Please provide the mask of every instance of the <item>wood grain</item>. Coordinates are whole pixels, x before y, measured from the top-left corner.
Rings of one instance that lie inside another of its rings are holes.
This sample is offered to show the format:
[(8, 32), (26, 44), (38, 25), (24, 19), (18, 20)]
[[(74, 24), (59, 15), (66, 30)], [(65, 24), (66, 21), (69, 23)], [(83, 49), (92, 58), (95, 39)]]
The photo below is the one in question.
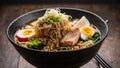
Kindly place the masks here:
[[(9, 23), (11, 18), (10, 17), (12, 16), (10, 11), (8, 14), (7, 11), (2, 11), (0, 15), (1, 19), (0, 20), (0, 68), (17, 68), (18, 64), (18, 61), (19, 55), (8, 40), (7, 41), (6, 34), (6, 28)], [(12, 12), (13, 16), (16, 16), (13, 14)]]
[[(12, 45), (7, 39), (5, 34), (6, 32), (7, 25), (14, 19), (20, 15), (33, 10), (45, 8), (58, 7), (68, 7), (84, 9), (91, 11), (99, 15), (105, 19), (105, 20), (108, 19), (109, 21), (108, 26), (109, 24), (109, 33), (98, 53), (109, 63), (114, 67), (112, 68), (119, 68), (120, 66), (120, 52), (120, 48), (119, 44), (120, 40), (120, 7), (117, 7), (120, 5), (115, 5), (95, 4), (46, 4), (25, 4), (21, 5), (8, 5), (6, 6), (4, 5), (0, 7), (0, 38), (0, 68), (36, 68), (30, 64), (21, 57), (17, 52)], [(85, 65), (80, 68), (100, 68), (100, 66), (95, 59), (93, 59)]]
[(115, 8), (116, 5), (111, 6), (110, 4), (110, 6), (102, 5), (97, 6), (99, 5), (93, 5), (94, 12), (98, 14), (106, 20), (107, 18), (109, 20), (109, 24), (108, 22), (109, 28), (109, 32), (108, 36), (105, 40), (100, 50), (99, 49), (99, 54), (109, 63), (115, 68), (116, 68), (120, 67), (120, 63), (119, 65), (120, 59), (119, 60), (120, 57), (120, 52), (119, 54), (120, 50), (120, 46), (119, 41), (120, 43), (120, 17), (117, 16), (120, 16), (120, 7)]

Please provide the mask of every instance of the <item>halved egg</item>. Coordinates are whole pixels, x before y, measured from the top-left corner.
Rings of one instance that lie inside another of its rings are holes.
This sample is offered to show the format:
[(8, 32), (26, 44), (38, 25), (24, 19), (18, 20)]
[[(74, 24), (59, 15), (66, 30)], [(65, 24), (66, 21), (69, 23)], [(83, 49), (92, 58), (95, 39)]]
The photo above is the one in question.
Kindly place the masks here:
[(93, 36), (94, 35), (94, 31), (93, 27), (90, 26), (90, 23), (88, 19), (84, 16), (80, 19), (80, 23), (82, 23), (82, 25), (80, 29), (80, 35), (81, 39), (85, 40), (89, 37)]
[(85, 40), (89, 37), (92, 37), (94, 34), (94, 29), (90, 26), (84, 26), (80, 29), (81, 35), (81, 39)]
[(30, 38), (34, 36), (35, 34), (35, 29), (21, 29), (23, 30), (18, 30), (16, 34), (17, 39), (20, 41), (28, 41), (29, 39)]

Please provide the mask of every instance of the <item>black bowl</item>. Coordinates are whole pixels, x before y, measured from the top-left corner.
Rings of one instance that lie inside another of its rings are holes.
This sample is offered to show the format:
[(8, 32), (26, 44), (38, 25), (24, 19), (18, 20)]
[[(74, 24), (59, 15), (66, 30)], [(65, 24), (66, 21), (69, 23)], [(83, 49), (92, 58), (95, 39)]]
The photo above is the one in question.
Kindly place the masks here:
[(39, 17), (43, 16), (44, 12), (45, 14), (46, 9), (41, 9), (32, 11), (22, 15), (21, 16), (17, 18), (13, 21), (11, 23), (8, 27), (7, 30), (7, 36), (9, 40), (14, 46), (16, 49), (25, 60), (34, 65), (37, 67), (46, 68), (52, 68), (50, 67), (55, 68), (53, 67), (58, 68), (58, 67), (61, 68), (73, 68), (81, 66), (87, 63), (88, 62), (95, 56), (99, 49), (102, 43), (106, 37), (108, 33), (108, 26), (104, 20), (99, 16), (94, 13), (92, 13), (92, 12), (80, 9), (70, 8), (60, 8), (61, 12), (65, 12), (66, 14), (70, 15), (74, 18), (81, 18), (82, 16), (86, 16), (90, 22), (91, 22), (98, 27), (101, 33), (101, 38), (96, 44), (86, 48), (75, 50), (60, 51), (56, 52), (47, 52), (33, 49), (27, 48), (22, 47), (15, 43), (14, 39), (14, 35), (17, 30), (18, 29), (24, 24), (33, 20), (35, 20)]

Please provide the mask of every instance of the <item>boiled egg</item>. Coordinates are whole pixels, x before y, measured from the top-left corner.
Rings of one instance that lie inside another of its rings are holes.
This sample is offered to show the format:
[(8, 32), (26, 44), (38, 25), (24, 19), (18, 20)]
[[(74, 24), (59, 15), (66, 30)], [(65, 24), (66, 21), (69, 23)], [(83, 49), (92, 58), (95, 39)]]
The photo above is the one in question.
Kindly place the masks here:
[(94, 29), (90, 26), (84, 26), (80, 29), (81, 35), (81, 39), (85, 40), (89, 37), (92, 37), (94, 34)]
[(84, 25), (81, 26), (80, 30), (81, 34), (80, 35), (81, 39), (86, 40), (88, 39), (86, 38), (93, 36), (94, 35), (94, 31), (93, 27), (90, 26), (90, 23), (88, 19), (84, 16), (80, 19), (80, 22), (84, 24)]
[(18, 30), (16, 34), (17, 39), (20, 41), (28, 41), (29, 39), (30, 38), (34, 36), (35, 34), (35, 29), (21, 29), (23, 30)]

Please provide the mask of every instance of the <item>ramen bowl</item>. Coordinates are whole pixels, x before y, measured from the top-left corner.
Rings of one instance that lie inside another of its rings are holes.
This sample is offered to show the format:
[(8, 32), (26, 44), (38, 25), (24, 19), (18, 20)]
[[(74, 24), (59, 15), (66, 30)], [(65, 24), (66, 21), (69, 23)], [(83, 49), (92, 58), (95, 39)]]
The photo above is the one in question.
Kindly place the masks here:
[(38, 50), (27, 48), (21, 46), (16, 43), (15, 43), (14, 39), (14, 35), (17, 30), (23, 25), (24, 25), (24, 24), (37, 19), (39, 17), (43, 16), (47, 8), (45, 9), (40, 9), (29, 12), (22, 15), (17, 18), (10, 23), (7, 29), (7, 33), (6, 33), (9, 40), (13, 45), (15, 48), (24, 59), (33, 65), (37, 67), (44, 68), (76, 68), (81, 66), (85, 64), (91, 60), (97, 53), (101, 46), (108, 33), (108, 26), (105, 20), (104, 20), (99, 16), (96, 14), (86, 10), (74, 8), (60, 8), (61, 12), (70, 15), (74, 18), (81, 18), (82, 16), (86, 16), (90, 22), (91, 22), (100, 30), (101, 34), (101, 39), (93, 45), (85, 48), (74, 50), (69, 50), (61, 51), (51, 52)]

